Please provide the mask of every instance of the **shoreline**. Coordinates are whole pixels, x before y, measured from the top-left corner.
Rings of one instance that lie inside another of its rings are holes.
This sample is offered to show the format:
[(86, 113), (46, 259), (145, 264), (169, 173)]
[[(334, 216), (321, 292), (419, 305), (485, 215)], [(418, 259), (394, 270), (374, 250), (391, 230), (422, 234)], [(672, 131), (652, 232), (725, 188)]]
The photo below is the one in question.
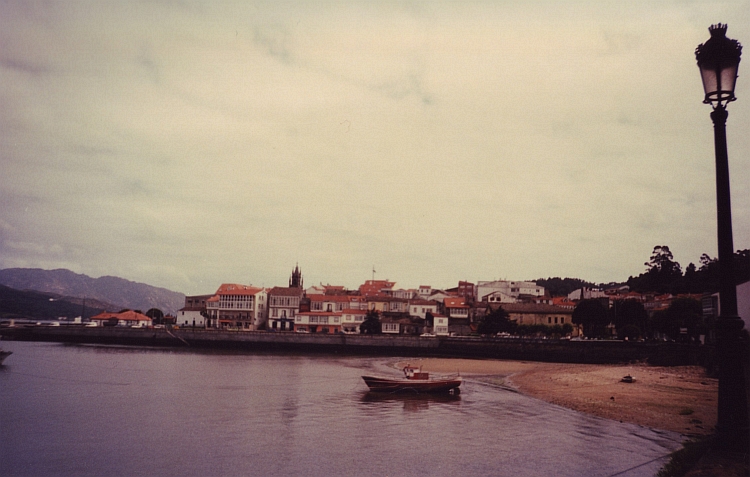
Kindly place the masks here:
[[(717, 415), (718, 380), (707, 375), (704, 369), (698, 366), (685, 366), (663, 367), (639, 363), (610, 365), (554, 363), (523, 361), (441, 358), (402, 359), (394, 365), (399, 368), (408, 363), (422, 366), (424, 371), (440, 374), (447, 374), (459, 371), (461, 375), (485, 383), (512, 389), (527, 395), (553, 404), (600, 417), (683, 434), (688, 437), (713, 434), (716, 423)], [(636, 380), (632, 383), (624, 383), (620, 381), (628, 373)]]

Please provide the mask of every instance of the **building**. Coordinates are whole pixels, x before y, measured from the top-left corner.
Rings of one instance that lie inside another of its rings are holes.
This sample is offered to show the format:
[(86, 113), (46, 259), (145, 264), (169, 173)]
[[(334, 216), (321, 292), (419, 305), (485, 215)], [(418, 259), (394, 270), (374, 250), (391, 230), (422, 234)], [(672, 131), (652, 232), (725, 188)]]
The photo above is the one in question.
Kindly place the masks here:
[(131, 310), (118, 313), (112, 313), (104, 312), (94, 316), (90, 320), (100, 326), (116, 326), (139, 327), (148, 327), (152, 326), (152, 319), (145, 315)]
[(516, 303), (517, 299), (501, 291), (496, 291), (483, 296), (482, 301), (486, 301), (489, 303)]
[(578, 300), (598, 298), (602, 298), (608, 296), (605, 292), (597, 288), (583, 287), (573, 291), (566, 297), (570, 300)]
[(342, 318), (343, 312), (338, 312), (307, 311), (305, 312), (299, 312), (295, 317), (295, 331), (303, 333), (337, 333), (341, 332)]
[(462, 334), (470, 334), (470, 306), (466, 303), (466, 299), (463, 297), (446, 297), (443, 302), (443, 306), (445, 313), (448, 317), (449, 331), (453, 333)]
[(415, 320), (408, 316), (385, 316), (381, 316), (381, 332), (384, 334), (393, 334), (416, 335), (421, 334), (424, 329), (424, 320)]
[(517, 298), (522, 295), (535, 296), (544, 296), (545, 292), (544, 287), (540, 286), (533, 282), (519, 281), (479, 281), (476, 286), (476, 301), (485, 301), (485, 297), (498, 291), (513, 298)]
[(433, 318), (433, 333), (439, 336), (445, 336), (449, 335), (449, 318), (444, 315), (439, 315), (435, 314)]
[(413, 317), (417, 317), (425, 319), (428, 312), (434, 315), (438, 312), (438, 303), (430, 300), (416, 299), (408, 302), (408, 310), (409, 314)]
[(179, 326), (186, 327), (190, 326), (202, 328), (206, 326), (206, 318), (207, 314), (206, 307), (206, 302), (214, 295), (200, 295), (196, 296), (185, 296), (185, 306), (177, 312), (177, 316), (175, 318), (175, 324)]
[(246, 331), (252, 331), (260, 329), (265, 325), (267, 317), (267, 309), (266, 305), (267, 291), (262, 288), (238, 284), (221, 284), (215, 295), (206, 301), (207, 311), (207, 327), (211, 328), (230, 329)]
[(492, 309), (502, 307), (506, 312), (510, 320), (515, 322), (519, 325), (542, 325), (549, 326), (562, 325), (567, 323), (574, 327), (573, 336), (578, 336), (580, 333), (580, 327), (572, 322), (573, 309), (565, 308), (552, 305), (532, 303), (510, 303), (512, 304), (492, 305), (487, 305)]
[[(750, 280), (736, 285), (737, 307), (739, 317), (744, 321), (744, 329), (750, 331)], [(720, 316), (720, 295), (718, 292), (711, 295), (706, 295), (701, 298), (703, 313), (703, 317), (711, 324), (715, 323), (715, 319)], [(711, 338), (716, 339), (713, 335)]]
[(419, 298), (427, 300), (432, 293), (432, 289), (431, 286), (425, 285), (420, 285), (417, 291)]
[(307, 297), (309, 301), (310, 305), (309, 311), (339, 312), (349, 308), (360, 308), (362, 303), (364, 303), (362, 297), (349, 295), (326, 295), (314, 294)]
[(360, 334), (360, 325), (366, 318), (367, 311), (360, 309), (343, 309), (341, 317), (341, 332), (349, 334)]
[(387, 280), (367, 280), (364, 284), (359, 287), (359, 295), (366, 297), (381, 295), (392, 295), (393, 289), (395, 282), (391, 282)]
[(298, 287), (273, 287), (268, 292), (268, 324), (267, 329), (270, 331), (294, 331), (295, 317), (300, 309), (300, 302), (303, 295), (303, 289)]

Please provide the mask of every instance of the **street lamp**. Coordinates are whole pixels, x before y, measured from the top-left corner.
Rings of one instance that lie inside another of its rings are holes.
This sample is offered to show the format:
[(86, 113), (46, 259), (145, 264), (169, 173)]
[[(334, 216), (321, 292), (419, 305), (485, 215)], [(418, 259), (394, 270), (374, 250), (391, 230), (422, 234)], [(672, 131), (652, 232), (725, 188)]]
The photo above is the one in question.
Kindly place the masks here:
[(717, 349), (719, 364), (719, 383), (717, 436), (721, 444), (736, 450), (745, 451), (748, 441), (748, 411), (744, 367), (748, 365), (745, 349), (747, 345), (742, 337), (743, 322), (738, 315), (736, 291), (733, 275), (733, 240), (731, 214), (730, 187), (726, 135), (727, 104), (736, 99), (734, 92), (742, 46), (738, 41), (726, 38), (726, 24), (717, 24), (708, 28), (711, 36), (707, 42), (698, 46), (695, 52), (705, 92), (704, 103), (712, 105), (713, 110), (710, 115), (714, 125), (714, 134), (716, 165), (717, 223), (720, 283), (720, 313), (716, 321)]

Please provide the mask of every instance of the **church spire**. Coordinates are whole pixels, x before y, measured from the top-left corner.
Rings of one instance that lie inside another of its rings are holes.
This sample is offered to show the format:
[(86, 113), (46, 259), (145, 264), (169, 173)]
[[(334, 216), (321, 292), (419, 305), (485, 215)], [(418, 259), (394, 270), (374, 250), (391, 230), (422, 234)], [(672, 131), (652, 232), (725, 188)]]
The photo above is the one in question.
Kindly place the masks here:
[(290, 278), (289, 283), (289, 288), (302, 288), (303, 283), (302, 275), (297, 263), (294, 269)]

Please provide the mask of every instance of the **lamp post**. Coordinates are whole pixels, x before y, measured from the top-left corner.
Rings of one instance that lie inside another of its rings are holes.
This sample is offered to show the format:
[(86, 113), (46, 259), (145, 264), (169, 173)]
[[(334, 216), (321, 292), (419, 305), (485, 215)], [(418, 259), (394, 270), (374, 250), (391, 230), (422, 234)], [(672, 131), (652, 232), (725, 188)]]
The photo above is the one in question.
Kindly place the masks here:
[(719, 364), (719, 382), (717, 436), (721, 445), (736, 450), (745, 451), (748, 441), (748, 414), (744, 366), (748, 366), (744, 340), (741, 334), (744, 324), (738, 314), (736, 291), (733, 275), (733, 245), (729, 174), (726, 135), (727, 104), (736, 99), (734, 93), (742, 46), (736, 41), (726, 37), (726, 24), (717, 24), (708, 28), (711, 36), (707, 42), (698, 46), (695, 52), (705, 92), (704, 103), (712, 105), (713, 110), (710, 115), (714, 125), (715, 158), (716, 164), (717, 225), (720, 283), (720, 314), (716, 321), (717, 349)]

